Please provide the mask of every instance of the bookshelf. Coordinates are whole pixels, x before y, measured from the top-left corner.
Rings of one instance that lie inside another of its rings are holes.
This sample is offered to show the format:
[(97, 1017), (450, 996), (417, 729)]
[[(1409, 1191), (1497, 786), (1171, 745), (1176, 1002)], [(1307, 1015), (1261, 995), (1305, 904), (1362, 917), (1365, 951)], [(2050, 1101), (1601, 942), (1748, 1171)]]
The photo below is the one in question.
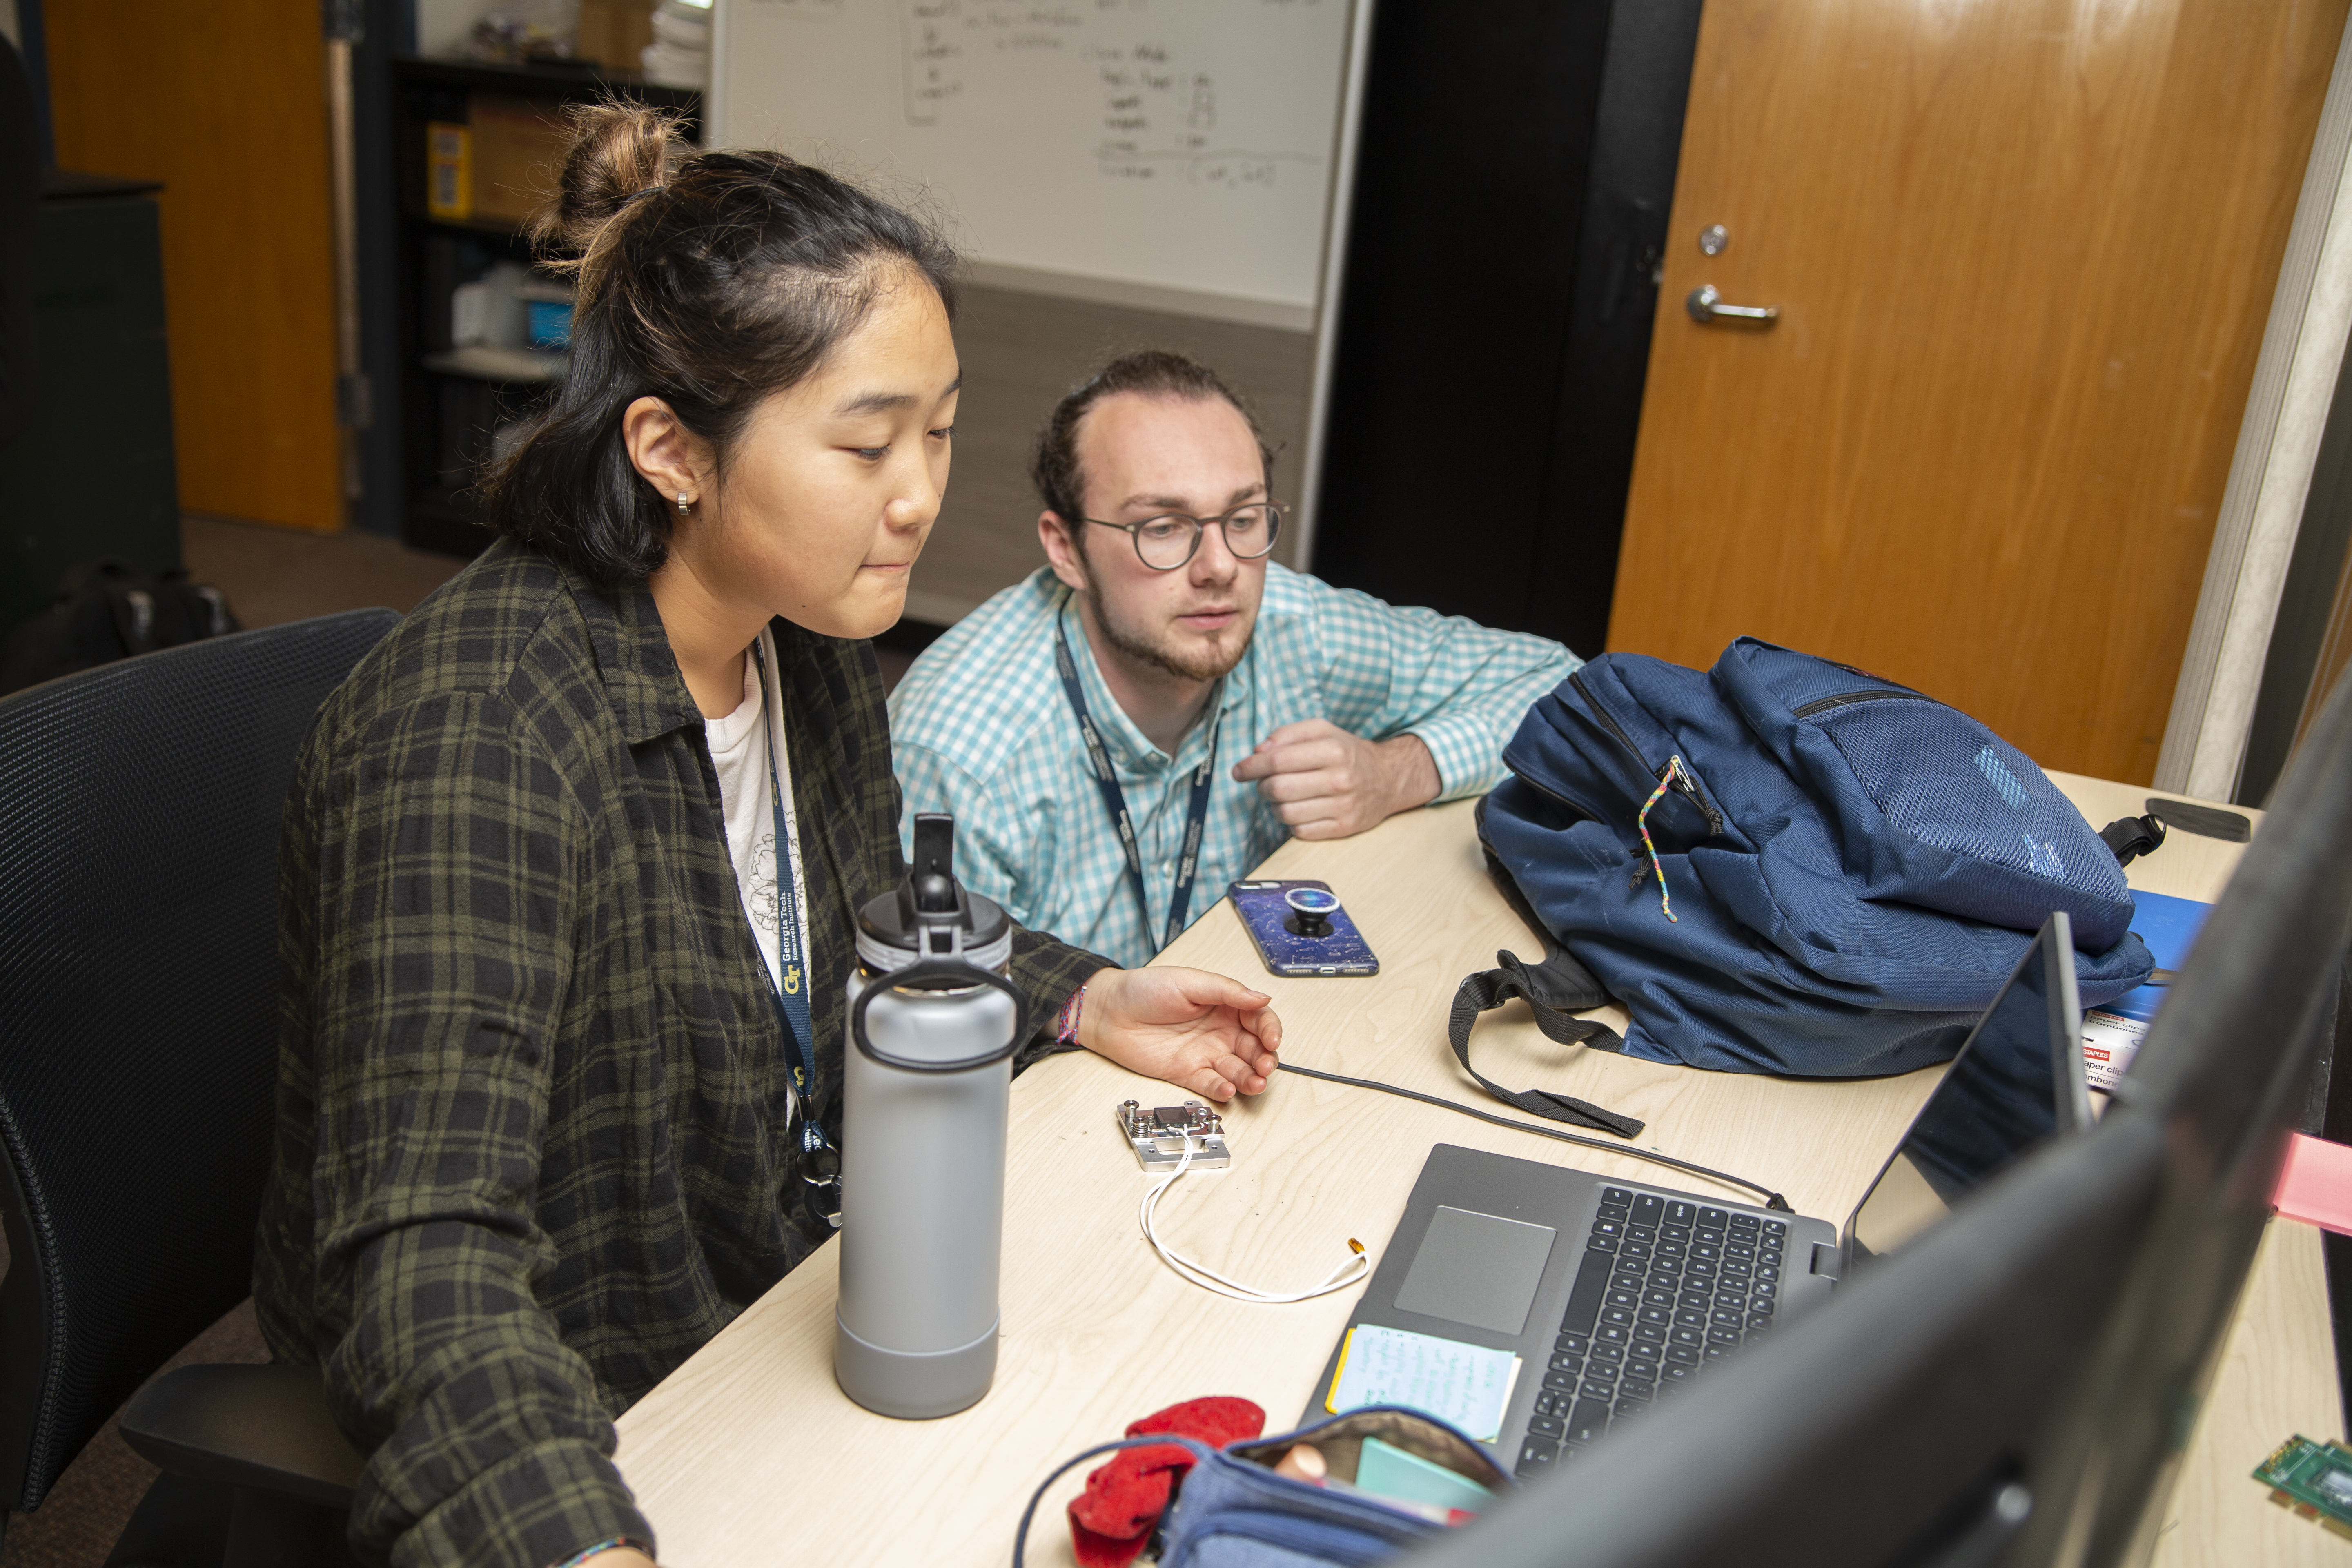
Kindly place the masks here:
[[(519, 348), (457, 344), (452, 331), (452, 296), (458, 284), (478, 281), (499, 263), (530, 264), (530, 248), (521, 231), (526, 203), (501, 172), (526, 168), (542, 176), (552, 148), (532, 149), (517, 142), (534, 125), (551, 126), (564, 107), (614, 94), (683, 112), (689, 137), (700, 135), (701, 95), (585, 65), (501, 65), (396, 58), (392, 63), (394, 175), (398, 203), (392, 282), (396, 304), (396, 361), (378, 384), (378, 396), (391, 391), (399, 401), (401, 532), (411, 546), (470, 557), (490, 541), (468, 491), (497, 438), (561, 383), (562, 357)], [(428, 126), (461, 124), (503, 139), (488, 153), (475, 145), (477, 182), (497, 181), (463, 216), (434, 213), (428, 205)]]

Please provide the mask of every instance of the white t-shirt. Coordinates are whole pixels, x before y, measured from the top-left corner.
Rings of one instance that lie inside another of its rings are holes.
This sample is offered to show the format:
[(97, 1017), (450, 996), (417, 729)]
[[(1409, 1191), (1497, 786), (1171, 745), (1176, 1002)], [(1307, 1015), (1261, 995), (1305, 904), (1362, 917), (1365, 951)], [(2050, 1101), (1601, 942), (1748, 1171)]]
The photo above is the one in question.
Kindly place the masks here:
[[(743, 699), (732, 712), (706, 721), (706, 739), (718, 774), (727, 836), (743, 906), (772, 985), (781, 987), (776, 876), (777, 859), (768, 748), (773, 744), (774, 777), (782, 782), (791, 875), (799, 917), (796, 931), (800, 953), (810, 953), (805, 888), (781, 710), (782, 688), (770, 635), (763, 631), (743, 665)], [(772, 700), (763, 712), (759, 675), (751, 661), (754, 657), (765, 662)], [(805, 963), (792, 979), (804, 992), (808, 983)]]

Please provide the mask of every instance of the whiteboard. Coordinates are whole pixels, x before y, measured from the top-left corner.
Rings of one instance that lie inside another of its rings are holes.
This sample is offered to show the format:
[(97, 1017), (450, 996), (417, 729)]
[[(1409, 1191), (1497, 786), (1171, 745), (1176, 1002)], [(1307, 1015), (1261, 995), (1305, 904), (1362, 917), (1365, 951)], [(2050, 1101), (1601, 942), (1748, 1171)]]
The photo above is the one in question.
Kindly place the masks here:
[(722, 0), (717, 21), (712, 145), (774, 147), (920, 186), (984, 279), (1009, 269), (1194, 297), (1223, 297), (1260, 307), (1256, 319), (1311, 322), (1319, 297), (1349, 40), (1348, 0)]

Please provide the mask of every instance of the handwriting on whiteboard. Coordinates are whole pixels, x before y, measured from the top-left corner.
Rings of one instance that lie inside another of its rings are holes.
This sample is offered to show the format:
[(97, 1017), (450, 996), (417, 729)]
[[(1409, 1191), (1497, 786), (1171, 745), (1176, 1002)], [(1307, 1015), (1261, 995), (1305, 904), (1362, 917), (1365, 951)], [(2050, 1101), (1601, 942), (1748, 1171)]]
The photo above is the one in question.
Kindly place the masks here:
[[(1012, 78), (999, 67), (1010, 56), (1049, 69), (1082, 92), (1088, 78), (1099, 96), (1099, 118), (1084, 128), (1098, 173), (1108, 180), (1173, 181), (1235, 189), (1275, 185), (1284, 167), (1322, 164), (1320, 154), (1236, 147), (1218, 136), (1219, 84), (1213, 73), (1187, 64), (1181, 51), (1152, 33), (1151, 0), (899, 0), (905, 116), (914, 127), (946, 127), (980, 111), (975, 106), (993, 90), (1012, 90)], [(1259, 0), (1271, 10), (1318, 7), (1327, 0)]]

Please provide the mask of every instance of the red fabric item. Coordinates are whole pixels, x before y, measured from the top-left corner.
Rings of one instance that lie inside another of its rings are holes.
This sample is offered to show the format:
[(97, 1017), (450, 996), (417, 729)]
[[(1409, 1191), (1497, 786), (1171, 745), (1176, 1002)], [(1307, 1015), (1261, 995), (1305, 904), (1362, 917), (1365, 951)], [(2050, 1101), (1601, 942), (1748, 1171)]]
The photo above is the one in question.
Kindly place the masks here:
[[(1142, 1552), (1181, 1477), (1195, 1460), (1190, 1449), (1169, 1444), (1124, 1450), (1088, 1475), (1085, 1489), (1068, 1507), (1075, 1556), (1081, 1568), (1124, 1568)], [(1181, 1402), (1129, 1424), (1124, 1436), (1131, 1437), (1160, 1433), (1190, 1437), (1214, 1447), (1263, 1434), (1265, 1411), (1248, 1400), (1226, 1396), (1212, 1396)]]

